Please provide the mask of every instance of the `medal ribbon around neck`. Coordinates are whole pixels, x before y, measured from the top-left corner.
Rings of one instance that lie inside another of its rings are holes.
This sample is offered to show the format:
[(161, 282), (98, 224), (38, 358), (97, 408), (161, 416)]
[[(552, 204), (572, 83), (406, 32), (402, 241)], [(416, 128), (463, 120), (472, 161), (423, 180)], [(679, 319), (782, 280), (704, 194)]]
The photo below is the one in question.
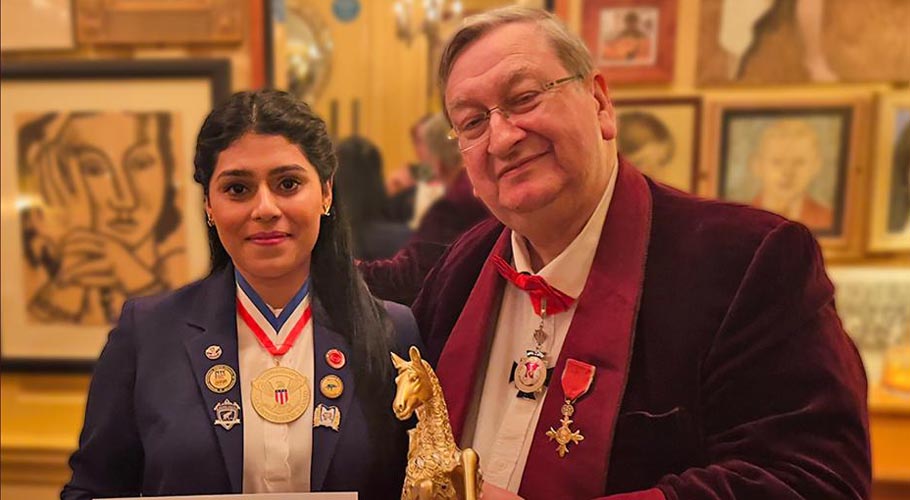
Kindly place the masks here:
[[(541, 276), (518, 272), (500, 256), (494, 254), (491, 258), (498, 272), (506, 279), (529, 294), (535, 314), (539, 316), (556, 314), (568, 310), (573, 304), (575, 299), (553, 287)], [(541, 308), (542, 300), (545, 305)]]
[(237, 300), (237, 311), (245, 323), (254, 334), (259, 342), (268, 352), (274, 356), (281, 356), (287, 353), (294, 344), (308, 322), (311, 318), (311, 307), (308, 305), (301, 316), (284, 341), (278, 347), (274, 343), (246, 309), (239, 297)]

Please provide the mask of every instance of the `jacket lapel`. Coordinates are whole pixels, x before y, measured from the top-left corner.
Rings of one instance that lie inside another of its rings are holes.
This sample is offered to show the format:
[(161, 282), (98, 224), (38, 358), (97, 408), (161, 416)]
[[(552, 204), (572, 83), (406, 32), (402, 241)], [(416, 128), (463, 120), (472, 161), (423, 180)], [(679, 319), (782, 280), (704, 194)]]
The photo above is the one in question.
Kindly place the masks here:
[[(311, 470), (311, 491), (321, 491), (336, 448), (340, 433), (344, 432), (347, 418), (352, 414), (349, 412), (356, 390), (353, 374), (350, 368), (352, 354), (349, 344), (341, 335), (329, 327), (330, 323), (327, 315), (316, 299), (312, 301), (314, 324), (314, 360), (313, 403), (314, 409), (320, 403), (327, 407), (336, 406), (340, 411), (341, 419), (338, 431), (325, 427), (313, 427), (313, 450)], [(337, 375), (342, 381), (344, 389), (341, 395), (335, 399), (330, 399), (323, 395), (318, 388), (322, 378), (330, 374)], [(341, 369), (335, 369), (329, 366), (325, 354), (331, 349), (338, 349), (344, 354), (347, 361)]]
[[(555, 367), (553, 382), (549, 387), (534, 435), (519, 494), (525, 497), (546, 498), (568, 497), (579, 498), (593, 498), (603, 494), (614, 430), (626, 382), (631, 357), (635, 326), (644, 275), (644, 268), (651, 223), (651, 199), (649, 187), (643, 176), (620, 159), (618, 178), (589, 276), (578, 302), (576, 311)], [(585, 439), (577, 445), (570, 445), (568, 454), (561, 459), (556, 452), (556, 443), (546, 436), (546, 430), (560, 427), (561, 407), (565, 401), (560, 379), (568, 357), (594, 365), (597, 371), (588, 393), (575, 403), (572, 430), (580, 430)], [(591, 478), (605, 478), (601, 482)]]
[[(446, 401), (456, 443), (460, 442), (463, 429), (478, 377), (478, 370), (488, 351), (492, 337), (492, 333), (505, 283), (491, 261), (487, 259), (483, 266), (461, 314), (452, 330), (441, 355), (436, 370)], [(511, 258), (510, 230), (504, 229), (494, 245), (490, 255), (499, 255), (507, 260)]]
[[(229, 430), (215, 423), (217, 418), (215, 406), (227, 400), (242, 407), (239, 363), (235, 304), (236, 298), (233, 267), (229, 265), (213, 274), (205, 280), (205, 286), (192, 308), (192, 315), (188, 320), (188, 333), (185, 342), (186, 351), (194, 373), (199, 392), (207, 411), (230, 480), (232, 493), (242, 493), (243, 439), (243, 415), (240, 411), (239, 425), (235, 425)], [(211, 367), (220, 364), (227, 365), (234, 370), (236, 382), (227, 392), (219, 394), (209, 389), (205, 382), (206, 374)], [(223, 352), (218, 359), (209, 360), (204, 351), (211, 345), (219, 346)]]

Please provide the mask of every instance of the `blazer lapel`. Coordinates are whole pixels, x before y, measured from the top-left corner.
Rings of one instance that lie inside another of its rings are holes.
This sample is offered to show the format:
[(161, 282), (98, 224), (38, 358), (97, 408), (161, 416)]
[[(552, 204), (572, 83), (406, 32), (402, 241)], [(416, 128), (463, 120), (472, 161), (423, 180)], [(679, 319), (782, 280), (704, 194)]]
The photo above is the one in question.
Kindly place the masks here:
[[(501, 300), (505, 282), (489, 259), (484, 264), (462, 312), (453, 328), (440, 357), (436, 370), (446, 401), (456, 443), (460, 441), (467, 414), (470, 407), (480, 365), (489, 349), (489, 345), (492, 339), (492, 331)], [(504, 228), (492, 250), (490, 255), (499, 255), (507, 260), (511, 258), (510, 230)]]
[[(344, 432), (347, 418), (351, 415), (349, 411), (356, 389), (353, 374), (349, 365), (352, 355), (351, 349), (344, 337), (330, 328), (327, 315), (315, 298), (312, 302), (314, 323), (314, 362), (313, 401), (314, 409), (320, 403), (327, 407), (336, 406), (342, 415), (338, 431), (325, 427), (313, 427), (313, 447), (311, 471), (311, 491), (321, 491), (337, 445), (340, 433)], [(335, 399), (330, 399), (323, 395), (318, 387), (322, 378), (330, 374), (337, 375), (342, 381), (344, 389), (341, 395)], [(327, 364), (326, 353), (331, 349), (339, 349), (348, 361), (341, 369), (334, 369)]]
[[(186, 351), (193, 369), (199, 392), (207, 411), (230, 480), (232, 493), (242, 493), (243, 441), (243, 416), (240, 410), (239, 424), (227, 429), (214, 423), (218, 419), (215, 408), (220, 403), (228, 401), (242, 407), (239, 367), (235, 301), (236, 297), (233, 267), (229, 265), (206, 279), (206, 287), (192, 306), (193, 316), (188, 319), (188, 334), (185, 343)], [(226, 365), (234, 370), (236, 382), (226, 393), (215, 393), (206, 386), (205, 377), (210, 368), (218, 364)], [(211, 345), (219, 346), (222, 351), (220, 358), (211, 361), (206, 355), (206, 349)]]
[[(618, 178), (589, 276), (578, 302), (576, 311), (555, 367), (553, 381), (549, 387), (534, 434), (519, 494), (527, 498), (594, 498), (603, 494), (614, 430), (626, 383), (643, 280), (645, 260), (651, 225), (651, 198), (649, 188), (643, 176), (620, 159)], [(556, 444), (545, 435), (549, 428), (559, 429), (562, 407), (565, 401), (560, 379), (568, 357), (594, 365), (596, 369), (593, 383), (587, 395), (581, 397), (575, 405), (572, 430), (580, 430), (585, 439), (577, 445), (570, 445), (568, 454), (561, 459), (556, 452)]]

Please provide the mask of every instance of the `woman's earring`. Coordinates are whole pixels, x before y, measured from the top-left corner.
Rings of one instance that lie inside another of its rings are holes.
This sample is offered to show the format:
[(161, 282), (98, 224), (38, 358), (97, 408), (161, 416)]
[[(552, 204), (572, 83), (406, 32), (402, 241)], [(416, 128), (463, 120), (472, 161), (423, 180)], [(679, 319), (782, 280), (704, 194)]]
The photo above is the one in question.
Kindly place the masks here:
[(206, 213), (206, 222), (209, 227), (214, 227), (215, 225), (214, 221), (210, 213)]
[(324, 207), (324, 211), (322, 215), (327, 217), (331, 216), (331, 205), (327, 205), (325, 206)]

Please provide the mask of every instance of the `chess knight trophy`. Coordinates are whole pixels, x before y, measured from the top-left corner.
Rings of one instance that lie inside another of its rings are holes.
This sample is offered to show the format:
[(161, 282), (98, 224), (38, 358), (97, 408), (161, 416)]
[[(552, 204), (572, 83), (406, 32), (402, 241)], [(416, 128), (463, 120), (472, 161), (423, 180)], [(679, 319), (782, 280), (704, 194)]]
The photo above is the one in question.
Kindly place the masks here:
[(392, 409), (399, 420), (407, 420), (416, 410), (418, 421), (415, 429), (409, 431), (409, 447), (405, 481), (401, 496), (402, 500), (440, 500), (444, 499), (471, 500), (479, 499), (482, 481), (478, 454), (471, 448), (460, 450), (455, 443), (446, 405), (438, 379), (429, 364), (421, 359), (419, 350), (412, 345), (409, 350), (410, 361), (406, 361), (392, 352), (391, 357), (398, 374), (395, 380), (397, 387)]

